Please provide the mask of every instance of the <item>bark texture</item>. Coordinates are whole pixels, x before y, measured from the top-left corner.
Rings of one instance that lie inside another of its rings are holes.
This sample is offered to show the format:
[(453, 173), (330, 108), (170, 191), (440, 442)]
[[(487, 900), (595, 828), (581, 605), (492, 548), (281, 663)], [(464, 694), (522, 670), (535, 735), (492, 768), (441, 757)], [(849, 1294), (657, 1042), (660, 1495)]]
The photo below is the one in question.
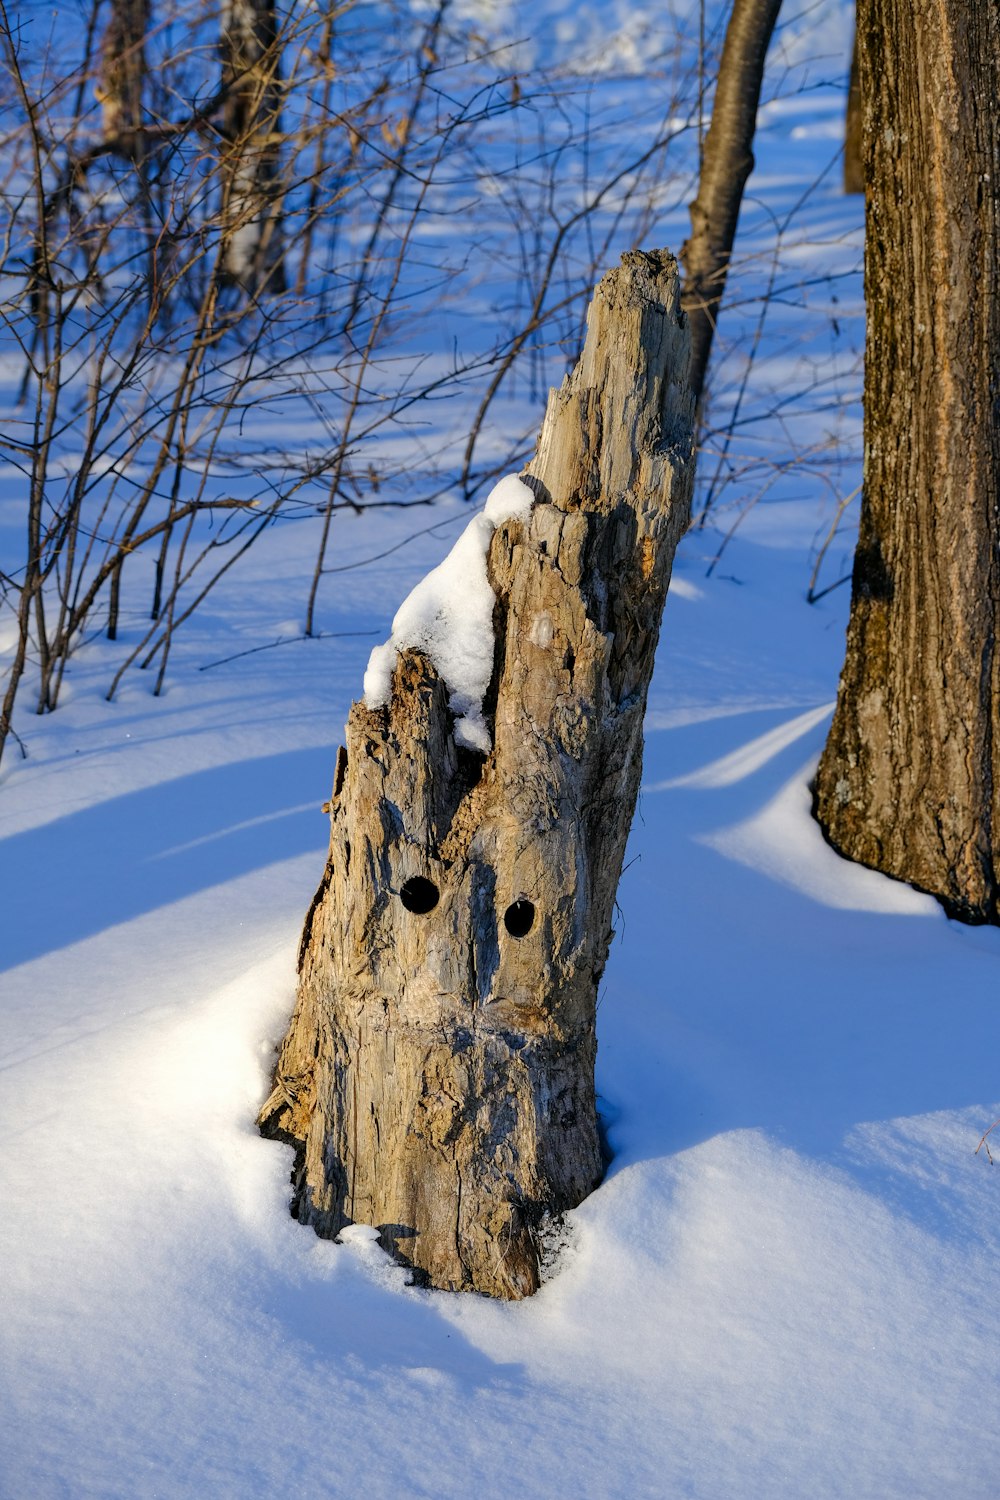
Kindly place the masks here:
[(860, 194), (864, 192), (863, 140), (863, 115), (860, 74), (860, 64), (857, 32), (855, 29), (850, 69), (848, 95), (845, 118), (845, 136), (843, 181), (845, 194)]
[(228, 279), (254, 294), (266, 285), (271, 292), (283, 290), (281, 206), (281, 95), (275, 0), (221, 0), (221, 43), (224, 95), (222, 133), (227, 144), (223, 157), (223, 270)]
[(112, 0), (110, 16), (101, 42), (99, 77), (96, 92), (101, 106), (103, 131), (107, 140), (114, 142), (117, 150), (128, 156), (137, 156), (141, 151), (143, 140), (143, 95), (146, 75), (145, 42), (150, 20), (150, 0)]
[(816, 812), (831, 843), (848, 856), (938, 895), (952, 914), (971, 921), (998, 921), (996, 750), (1000, 709), (997, 648), (1000, 518), (1000, 11), (992, 0), (862, 0), (858, 7), (867, 183), (866, 277), (865, 476), (846, 658), (834, 720), (816, 782)]
[(496, 597), (494, 673), (485, 706), (494, 744), (488, 757), (455, 747), (447, 688), (417, 651), (401, 653), (385, 710), (354, 703), (334, 776), (329, 860), (302, 937), (297, 1004), (259, 1123), (263, 1132), (295, 1144), (293, 1213), (326, 1236), (352, 1221), (376, 1225), (383, 1245), (433, 1286), (518, 1299), (537, 1289), (541, 1221), (581, 1202), (603, 1175), (594, 1088), (596, 993), (610, 942), (614, 898), (640, 778), (644, 708), (673, 554), (689, 516), (693, 406), (686, 380), (688, 349), (674, 259), (665, 253), (631, 254), (601, 281), (591, 305), (585, 349), (574, 372), (551, 397), (528, 480), (537, 495), (527, 521), (507, 521), (493, 535), (487, 566)]
[(696, 399), (701, 397), (721, 299), (724, 291), (745, 185), (754, 165), (752, 149), (766, 54), (782, 0), (734, 0), (725, 38), (712, 109), (711, 123), (705, 139), (697, 196), (690, 210), (692, 230), (680, 254), (685, 276), (683, 303), (691, 328), (691, 383)]

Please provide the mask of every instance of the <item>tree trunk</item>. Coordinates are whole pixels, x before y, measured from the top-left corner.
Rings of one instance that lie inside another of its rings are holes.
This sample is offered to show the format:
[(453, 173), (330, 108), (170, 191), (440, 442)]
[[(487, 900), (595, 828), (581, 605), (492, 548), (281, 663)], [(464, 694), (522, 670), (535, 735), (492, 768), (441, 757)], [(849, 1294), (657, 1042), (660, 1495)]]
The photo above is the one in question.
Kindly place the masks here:
[(102, 40), (100, 55), (100, 73), (96, 91), (101, 106), (103, 128), (106, 139), (115, 143), (115, 149), (125, 156), (138, 157), (142, 148), (142, 104), (146, 70), (145, 41), (149, 24), (149, 0), (112, 0), (111, 13)]
[(845, 120), (845, 136), (843, 181), (845, 194), (862, 194), (864, 190), (863, 147), (863, 119), (858, 38), (855, 30), (852, 52)]
[(1000, 827), (994, 771), (1000, 709), (998, 674), (1000, 419), (1000, 14), (994, 0), (860, 0), (859, 18), (868, 202), (865, 269), (868, 316), (865, 386), (865, 476), (846, 657), (834, 720), (816, 780), (816, 813), (830, 841), (844, 854), (937, 895), (953, 915), (972, 921), (1000, 921), (995, 834)]
[(282, 266), (280, 108), (279, 52), (274, 0), (222, 0), (221, 23), (222, 79), (225, 92), (222, 127), (224, 140), (222, 221), (224, 275), (253, 295), (265, 287), (273, 293), (284, 289)]
[(551, 395), (529, 481), (536, 497), (526, 518), (499, 524), (488, 547), (488, 578), (495, 595), (492, 681), (483, 704), (493, 746), (486, 756), (458, 746), (446, 685), (419, 651), (400, 652), (387, 709), (353, 705), (333, 784), (330, 859), (303, 931), (297, 1004), (259, 1123), (264, 1133), (295, 1144), (293, 1213), (327, 1237), (352, 1220), (378, 1226), (382, 1244), (433, 1286), (518, 1299), (537, 1289), (543, 1220), (581, 1202), (603, 1175), (594, 1089), (596, 991), (608, 953), (616, 888), (640, 778), (644, 707), (673, 554), (690, 510), (692, 403), (686, 380), (688, 349), (672, 256), (632, 253), (599, 284), (590, 311), (585, 349), (573, 374)]
[(691, 384), (697, 401), (701, 399), (721, 298), (724, 291), (745, 185), (754, 165), (752, 149), (766, 54), (782, 0), (735, 0), (725, 37), (713, 104), (711, 122), (704, 145), (697, 196), (690, 210), (692, 231), (680, 253), (685, 275), (683, 303), (691, 328)]

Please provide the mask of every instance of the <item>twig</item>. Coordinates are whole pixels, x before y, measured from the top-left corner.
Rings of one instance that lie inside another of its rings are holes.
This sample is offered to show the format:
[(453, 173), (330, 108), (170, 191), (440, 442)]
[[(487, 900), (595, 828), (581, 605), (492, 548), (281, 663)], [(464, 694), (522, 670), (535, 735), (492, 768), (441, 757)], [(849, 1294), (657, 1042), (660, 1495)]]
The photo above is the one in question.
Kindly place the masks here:
[(973, 1155), (978, 1155), (981, 1148), (985, 1147), (987, 1157), (991, 1166), (994, 1164), (992, 1155), (987, 1140), (988, 1135), (1000, 1124), (1000, 1119), (996, 1119), (993, 1123), (984, 1133)]
[(363, 631), (321, 632), (309, 636), (304, 633), (293, 636), (279, 638), (271, 642), (256, 646), (215, 661), (200, 666), (197, 670), (203, 672), (253, 654), (287, 644), (298, 643), (308, 640), (354, 637), (377, 637), (381, 632), (373, 630)]
[(811, 589), (807, 597), (807, 603), (814, 604), (830, 593), (851, 580), (853, 574), (849, 572), (840, 577), (831, 584), (821, 590), (814, 592)]
[(827, 551), (833, 540), (844, 512), (850, 503), (861, 493), (862, 485), (858, 486), (839, 501), (831, 527), (818, 552), (810, 580), (807, 596), (807, 602), (814, 603), (845, 581), (851, 575), (846, 575), (835, 583), (820, 591), (815, 590), (818, 574)]

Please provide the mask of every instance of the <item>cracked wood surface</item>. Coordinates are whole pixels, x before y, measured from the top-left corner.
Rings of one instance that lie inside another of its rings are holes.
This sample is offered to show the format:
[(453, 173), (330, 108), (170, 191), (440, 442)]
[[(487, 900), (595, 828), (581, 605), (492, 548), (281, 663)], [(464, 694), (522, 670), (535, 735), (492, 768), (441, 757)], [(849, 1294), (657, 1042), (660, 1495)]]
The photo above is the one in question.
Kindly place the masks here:
[(445, 686), (423, 655), (407, 650), (397, 662), (388, 709), (353, 705), (335, 775), (329, 861), (303, 932), (298, 1000), (259, 1122), (264, 1133), (294, 1144), (293, 1213), (326, 1236), (352, 1221), (375, 1225), (386, 1248), (432, 1286), (517, 1299), (537, 1289), (543, 1221), (581, 1202), (603, 1175), (594, 1088), (596, 996), (610, 941), (614, 899), (641, 774), (643, 714), (673, 555), (690, 510), (692, 401), (686, 378), (688, 351), (674, 259), (664, 253), (631, 253), (599, 285), (590, 309), (585, 349), (574, 372), (550, 398), (535, 458), (525, 476), (537, 495), (527, 522), (507, 521), (494, 534), (487, 563), (496, 598), (494, 675), (485, 705), (494, 743), (489, 757), (455, 747)]

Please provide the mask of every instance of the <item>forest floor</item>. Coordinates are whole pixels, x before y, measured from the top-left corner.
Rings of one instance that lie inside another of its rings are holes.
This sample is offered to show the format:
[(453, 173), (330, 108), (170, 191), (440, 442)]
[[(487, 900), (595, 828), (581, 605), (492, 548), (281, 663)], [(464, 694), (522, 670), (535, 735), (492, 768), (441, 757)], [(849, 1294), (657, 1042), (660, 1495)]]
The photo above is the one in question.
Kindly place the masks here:
[[(567, 1221), (554, 1272), (535, 1298), (515, 1306), (415, 1289), (361, 1229), (323, 1243), (288, 1217), (290, 1151), (258, 1137), (253, 1123), (292, 1004), (299, 927), (325, 862), (327, 797), (343, 719), (399, 600), (448, 547), (470, 511), (454, 498), (429, 511), (379, 511), (338, 521), (336, 585), (326, 593), (319, 640), (299, 634), (315, 549), (314, 525), (278, 526), (261, 539), (179, 635), (162, 697), (136, 672), (107, 703), (112, 648), (97, 639), (80, 651), (56, 715), (18, 720), (30, 757), (7, 756), (0, 779), (1, 1083), (0, 1100), (0, 1494), (4, 1499), (261, 1500), (271, 1495), (622, 1500), (994, 1500), (1000, 1454), (991, 1408), (1000, 1326), (991, 1273), (1000, 1248), (1000, 1177), (976, 1144), (1000, 1111), (1000, 932), (956, 926), (930, 898), (838, 859), (811, 822), (809, 785), (837, 687), (849, 588), (806, 602), (816, 552), (857, 476), (855, 405), (808, 410), (804, 427), (851, 450), (830, 484), (793, 467), (751, 508), (739, 482), (679, 550), (648, 710), (644, 781), (599, 1010), (598, 1091), (613, 1157), (605, 1182)], [(794, 417), (801, 348), (825, 329), (814, 371), (858, 371), (861, 203), (842, 197), (835, 164), (800, 211), (785, 264), (797, 264), (802, 295), (775, 301), (755, 357), (789, 405), (771, 413), (768, 442)], [(832, 83), (766, 106), (741, 249), (766, 264), (767, 234), (836, 156), (843, 102), (840, 60)], [(0, 495), (0, 548), (15, 546), (18, 490), (8, 473)], [(731, 357), (729, 392), (737, 386), (759, 308), (749, 307)], [(825, 557), (821, 585), (850, 567), (850, 524)], [(826, 6), (827, 33), (849, 49), (846, 6)]]

